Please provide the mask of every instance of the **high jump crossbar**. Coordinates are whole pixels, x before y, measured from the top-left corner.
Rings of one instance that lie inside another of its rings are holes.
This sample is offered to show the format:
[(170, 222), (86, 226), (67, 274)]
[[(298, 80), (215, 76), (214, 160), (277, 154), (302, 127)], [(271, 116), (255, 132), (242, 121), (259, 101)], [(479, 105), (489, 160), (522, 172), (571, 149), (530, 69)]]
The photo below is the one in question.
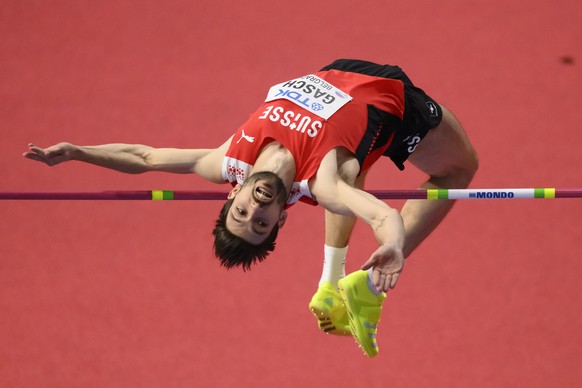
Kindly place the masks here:
[[(499, 189), (435, 189), (421, 190), (369, 190), (368, 192), (380, 199), (406, 200), (410, 199), (429, 200), (492, 199), (542, 199), (565, 198), (582, 198), (582, 189), (531, 188), (501, 188)], [(152, 200), (156, 201), (163, 200), (223, 200), (227, 199), (227, 193), (219, 191), (139, 190), (137, 191), (66, 192), (28, 192), (24, 191), (0, 192), (0, 200)]]

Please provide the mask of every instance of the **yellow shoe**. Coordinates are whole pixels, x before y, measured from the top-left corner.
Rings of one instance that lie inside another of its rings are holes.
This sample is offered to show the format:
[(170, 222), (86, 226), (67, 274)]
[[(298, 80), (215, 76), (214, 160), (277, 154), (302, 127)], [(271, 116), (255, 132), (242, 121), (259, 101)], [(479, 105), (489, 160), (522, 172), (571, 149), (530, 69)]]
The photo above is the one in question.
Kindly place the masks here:
[(324, 332), (330, 334), (344, 336), (350, 336), (352, 335), (350, 330), (345, 306), (340, 296), (330, 282), (324, 282), (317, 290), (309, 304), (309, 308), (318, 320), (318, 327)]
[(339, 288), (339, 292), (345, 304), (348, 314), (349, 323), (351, 331), (359, 345), (367, 356), (372, 357), (378, 355), (379, 349), (376, 338), (378, 324), (382, 307), (382, 303), (386, 297), (385, 293), (376, 295), (370, 291), (368, 284), (368, 271), (357, 271), (340, 280), (338, 284)]

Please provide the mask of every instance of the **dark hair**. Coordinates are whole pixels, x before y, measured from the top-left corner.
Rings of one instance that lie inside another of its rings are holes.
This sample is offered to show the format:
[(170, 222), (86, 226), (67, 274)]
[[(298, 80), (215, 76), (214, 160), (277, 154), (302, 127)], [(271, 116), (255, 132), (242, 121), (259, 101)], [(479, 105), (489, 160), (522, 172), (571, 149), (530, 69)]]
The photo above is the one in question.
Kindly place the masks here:
[(275, 249), (275, 242), (280, 227), (276, 224), (268, 237), (260, 245), (254, 245), (235, 235), (226, 228), (226, 218), (234, 199), (227, 200), (220, 213), (213, 230), (213, 234), (215, 238), (214, 245), (214, 252), (216, 257), (219, 258), (221, 265), (229, 269), (235, 267), (241, 266), (244, 271), (249, 270), (253, 264), (261, 262), (266, 259), (269, 253)]

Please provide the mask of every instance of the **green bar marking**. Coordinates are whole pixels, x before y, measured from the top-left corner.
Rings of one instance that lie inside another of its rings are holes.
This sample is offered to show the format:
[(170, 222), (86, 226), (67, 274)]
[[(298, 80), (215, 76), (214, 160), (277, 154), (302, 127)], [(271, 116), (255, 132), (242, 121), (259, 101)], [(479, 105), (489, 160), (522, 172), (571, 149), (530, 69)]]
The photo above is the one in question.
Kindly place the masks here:
[(534, 188), (534, 198), (545, 198), (545, 189), (543, 188)]
[(152, 200), (158, 201), (165, 200), (173, 200), (174, 198), (174, 193), (173, 191), (165, 190), (152, 190), (151, 195), (152, 193)]

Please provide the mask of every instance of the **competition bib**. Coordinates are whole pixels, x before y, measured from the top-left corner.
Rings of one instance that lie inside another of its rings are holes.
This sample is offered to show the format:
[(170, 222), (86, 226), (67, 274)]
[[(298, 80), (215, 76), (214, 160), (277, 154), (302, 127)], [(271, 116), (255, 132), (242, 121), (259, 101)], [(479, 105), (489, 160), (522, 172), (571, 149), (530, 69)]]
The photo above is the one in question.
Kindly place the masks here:
[(308, 75), (279, 84), (271, 87), (265, 101), (268, 102), (279, 99), (286, 99), (322, 118), (326, 120), (328, 119), (347, 103), (352, 100), (351, 96), (324, 80), (314, 75)]

